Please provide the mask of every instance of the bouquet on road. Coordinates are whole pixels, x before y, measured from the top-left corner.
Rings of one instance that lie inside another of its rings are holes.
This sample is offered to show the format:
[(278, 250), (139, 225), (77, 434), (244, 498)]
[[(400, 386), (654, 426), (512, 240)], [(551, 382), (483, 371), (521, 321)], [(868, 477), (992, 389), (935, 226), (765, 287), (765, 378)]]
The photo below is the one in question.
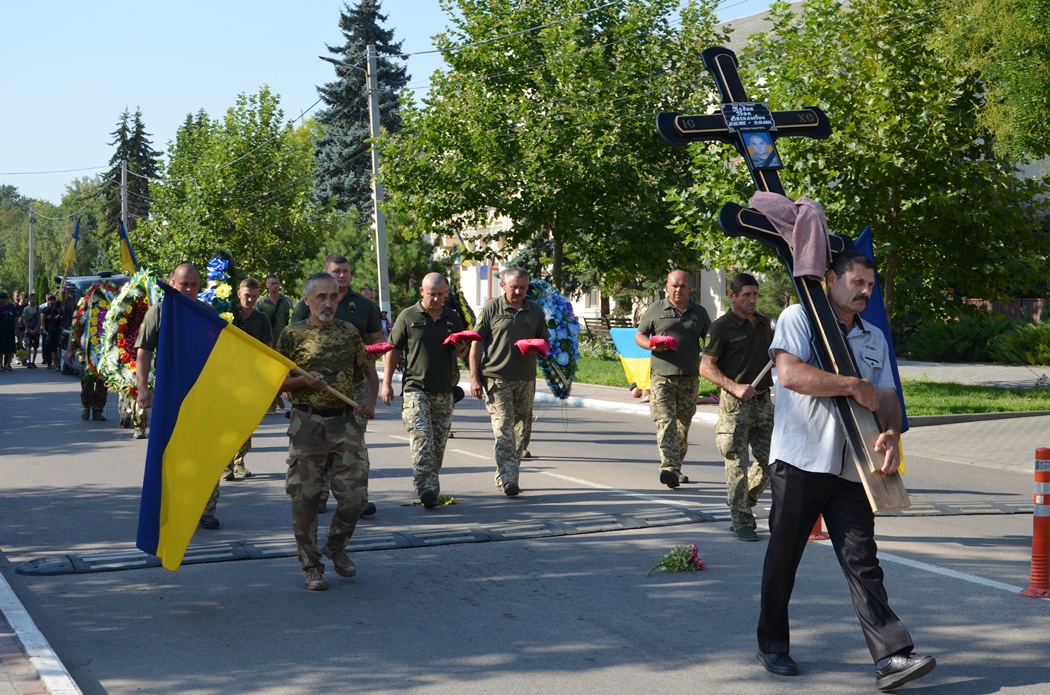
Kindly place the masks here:
[(698, 571), (703, 570), (705, 566), (703, 560), (699, 557), (697, 544), (675, 546), (671, 552), (660, 560), (647, 574), (647, 576), (651, 575), (655, 570), (662, 568), (669, 571)]

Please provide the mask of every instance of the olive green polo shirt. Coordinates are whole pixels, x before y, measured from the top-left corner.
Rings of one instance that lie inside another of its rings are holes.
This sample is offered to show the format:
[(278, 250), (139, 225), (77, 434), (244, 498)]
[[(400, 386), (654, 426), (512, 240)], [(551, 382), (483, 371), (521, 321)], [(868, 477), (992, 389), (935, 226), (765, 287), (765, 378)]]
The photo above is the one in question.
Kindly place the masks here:
[[(717, 357), (717, 368), (729, 378), (738, 383), (749, 384), (757, 377), (769, 360), (768, 351), (773, 339), (773, 333), (769, 318), (755, 313), (755, 326), (747, 319), (730, 312), (716, 319), (711, 327), (710, 338), (705, 354)], [(764, 391), (772, 387), (773, 383), (771, 372), (767, 373), (756, 387), (757, 391)]]
[[(368, 340), (368, 334), (382, 333), (382, 325), (378, 308), (375, 303), (354, 291), (350, 289), (344, 297), (338, 302), (334, 318), (355, 325), (363, 340)], [(292, 323), (297, 323), (309, 319), (311, 311), (304, 301), (300, 300), (293, 311)]]
[(643, 314), (637, 331), (647, 336), (662, 335), (673, 337), (678, 343), (679, 347), (673, 350), (669, 349), (651, 353), (651, 374), (663, 376), (699, 376), (700, 348), (705, 339), (711, 323), (709, 316), (703, 307), (691, 301), (685, 311), (679, 312), (666, 297), (650, 305)]
[(432, 318), (420, 301), (399, 313), (390, 335), (390, 342), (404, 354), (406, 366), (403, 381), (403, 391), (422, 391), (429, 394), (451, 393), (458, 379), (458, 370), (453, 345), (444, 345), (443, 341), (450, 335), (463, 330), (462, 323), (456, 312), (444, 305), (437, 319)]
[(484, 353), (480, 364), (483, 377), (517, 380), (534, 380), (536, 376), (536, 352), (530, 350), (524, 356), (514, 344), (517, 340), (540, 338), (549, 341), (550, 336), (545, 316), (537, 303), (526, 297), (520, 310), (510, 305), (503, 294), (485, 304), (475, 329), (483, 338)]

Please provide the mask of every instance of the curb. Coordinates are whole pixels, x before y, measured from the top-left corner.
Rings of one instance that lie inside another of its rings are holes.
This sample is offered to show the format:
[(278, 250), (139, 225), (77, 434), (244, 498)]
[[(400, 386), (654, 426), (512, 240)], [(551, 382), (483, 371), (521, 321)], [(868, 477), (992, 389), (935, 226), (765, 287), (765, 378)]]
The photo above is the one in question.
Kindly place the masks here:
[[(560, 402), (572, 407), (578, 407), (625, 414), (632, 414), (650, 416), (649, 406), (638, 404), (623, 404), (598, 399), (575, 397), (571, 396), (565, 399), (559, 399), (549, 393), (537, 393), (535, 397), (535, 403), (547, 405)], [(714, 413), (697, 411), (691, 421), (699, 423), (715, 425), (718, 420), (718, 415)]]
[(1050, 415), (1050, 411), (1044, 410), (1040, 411), (1018, 411), (940, 415), (918, 416), (908, 416), (909, 427), (917, 427), (964, 423), (984, 421), (999, 420), (1046, 416)]
[(82, 692), (34, 622), (4, 576), (0, 573), (0, 611), (15, 634), (31, 664), (35, 669), (47, 692), (53, 695), (82, 695)]

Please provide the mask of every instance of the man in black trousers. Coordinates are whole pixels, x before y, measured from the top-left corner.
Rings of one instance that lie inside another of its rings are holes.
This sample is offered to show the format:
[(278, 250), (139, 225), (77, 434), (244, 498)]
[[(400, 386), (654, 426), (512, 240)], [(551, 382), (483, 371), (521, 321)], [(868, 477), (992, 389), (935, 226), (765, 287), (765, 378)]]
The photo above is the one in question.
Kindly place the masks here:
[(769, 672), (784, 676), (798, 675), (798, 668), (790, 655), (788, 608), (797, 569), (818, 514), (822, 515), (847, 582), (876, 670), (876, 688), (890, 690), (929, 673), (937, 664), (931, 656), (912, 656), (912, 638), (889, 606), (874, 538), (874, 518), (835, 409), (834, 396), (848, 396), (876, 414), (883, 430), (873, 448), (883, 454), (882, 473), (891, 474), (898, 469), (901, 413), (893, 379), (886, 340), (879, 328), (862, 323), (858, 315), (870, 298), (876, 274), (869, 258), (855, 251), (837, 255), (826, 276), (828, 298), (863, 378), (841, 376), (820, 370), (812, 347), (813, 327), (799, 304), (789, 307), (779, 318), (769, 355), (775, 359), (779, 380), (770, 455), (771, 490), (770, 535), (762, 576), (760, 616), (758, 626), (759, 661)]

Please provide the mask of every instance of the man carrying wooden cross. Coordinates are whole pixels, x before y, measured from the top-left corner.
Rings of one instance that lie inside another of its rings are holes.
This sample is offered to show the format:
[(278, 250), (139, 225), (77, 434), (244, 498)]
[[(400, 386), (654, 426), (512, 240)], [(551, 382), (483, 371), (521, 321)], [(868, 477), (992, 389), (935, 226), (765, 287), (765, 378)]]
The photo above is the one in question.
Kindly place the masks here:
[(932, 671), (937, 662), (930, 656), (912, 657), (912, 638), (889, 606), (876, 551), (873, 514), (831, 397), (848, 396), (876, 414), (883, 431), (874, 444), (875, 451), (882, 453), (881, 473), (894, 474), (900, 465), (899, 447), (901, 411), (892, 376), (886, 339), (878, 328), (864, 325), (858, 315), (868, 303), (876, 276), (871, 260), (857, 251), (840, 252), (826, 274), (827, 296), (863, 378), (828, 373), (819, 367), (813, 348), (813, 327), (800, 305), (789, 306), (779, 318), (769, 355), (775, 359), (779, 380), (770, 453), (770, 473), (773, 502), (770, 515), (770, 537), (762, 573), (760, 618), (758, 624), (759, 662), (773, 674), (789, 676), (799, 672), (790, 655), (788, 611), (795, 575), (811, 531), (819, 515), (823, 515), (837, 557), (846, 577), (855, 609), (876, 666), (876, 686), (881, 690), (895, 688)]

